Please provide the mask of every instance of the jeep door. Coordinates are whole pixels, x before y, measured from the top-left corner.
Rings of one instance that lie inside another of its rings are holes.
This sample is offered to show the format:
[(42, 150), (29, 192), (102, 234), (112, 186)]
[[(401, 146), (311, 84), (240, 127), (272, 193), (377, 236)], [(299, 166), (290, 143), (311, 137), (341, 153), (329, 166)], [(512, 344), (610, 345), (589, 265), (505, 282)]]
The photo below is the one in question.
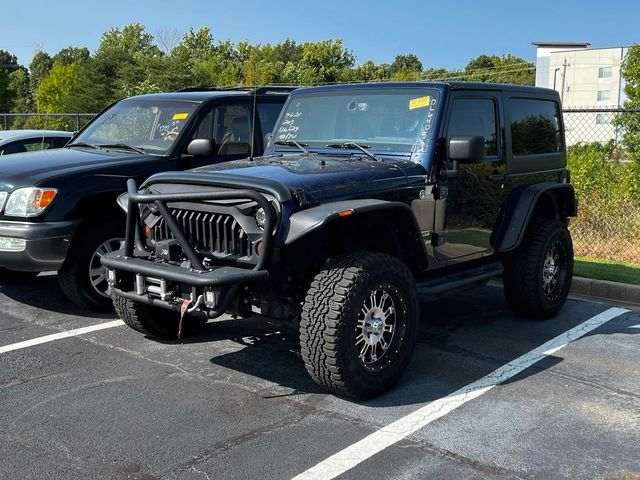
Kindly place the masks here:
[[(488, 90), (471, 92), (462, 90), (453, 92), (448, 111), (445, 134), (446, 146), (453, 137), (470, 136), (481, 136), (484, 140), (484, 157), (480, 163), (468, 163), (459, 165), (459, 172), (456, 177), (443, 180), (441, 191), (447, 197), (445, 233), (439, 236), (437, 243), (434, 247), (434, 253), (438, 261), (454, 262), (475, 259), (493, 253), (491, 237), (503, 198), (503, 182), (506, 169), (503, 130), (503, 114), (501, 93)], [(458, 167), (445, 156), (445, 169), (454, 170)]]

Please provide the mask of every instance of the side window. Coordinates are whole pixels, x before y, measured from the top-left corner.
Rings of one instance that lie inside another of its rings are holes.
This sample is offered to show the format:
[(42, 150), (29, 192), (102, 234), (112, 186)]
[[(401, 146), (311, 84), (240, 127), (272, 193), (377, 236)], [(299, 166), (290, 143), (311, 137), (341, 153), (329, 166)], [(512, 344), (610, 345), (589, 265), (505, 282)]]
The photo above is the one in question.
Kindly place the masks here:
[(257, 107), (261, 130), (263, 135), (265, 135), (272, 132), (281, 110), (284, 104), (281, 103), (258, 103)]
[(69, 141), (69, 138), (63, 137), (53, 137), (47, 140), (52, 144), (50, 148), (61, 148), (65, 146)]
[(214, 108), (208, 112), (198, 125), (192, 138), (206, 138), (215, 140), (220, 155), (231, 154), (250, 154), (251, 135), (250, 114), (248, 106), (244, 105), (225, 105)]
[(562, 146), (559, 116), (559, 109), (557, 103), (552, 101), (514, 98), (509, 100), (509, 106), (511, 122), (510, 126), (512, 142), (512, 151), (514, 156), (519, 156), (536, 154), (555, 153), (561, 151)]
[(456, 136), (482, 136), (484, 139), (484, 152), (485, 156), (489, 157), (498, 155), (498, 135), (496, 119), (496, 104), (494, 100), (486, 98), (456, 98), (453, 103), (447, 138), (448, 140)]
[(3, 154), (23, 153), (33, 151), (50, 148), (50, 143), (48, 139), (43, 140), (40, 138), (36, 139), (32, 139), (17, 141), (8, 144), (3, 147)]

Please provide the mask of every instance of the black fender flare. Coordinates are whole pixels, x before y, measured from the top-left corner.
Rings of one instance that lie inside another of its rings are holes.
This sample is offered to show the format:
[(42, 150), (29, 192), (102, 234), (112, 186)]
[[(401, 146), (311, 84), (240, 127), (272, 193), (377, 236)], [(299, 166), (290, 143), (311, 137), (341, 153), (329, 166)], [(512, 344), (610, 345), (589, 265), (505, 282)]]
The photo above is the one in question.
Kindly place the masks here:
[(498, 242), (500, 252), (507, 252), (516, 249), (521, 243), (532, 216), (538, 203), (542, 197), (547, 197), (553, 204), (556, 218), (561, 219), (577, 216), (577, 205), (574, 188), (570, 183), (543, 182), (527, 186), (513, 192), (514, 198), (507, 198), (506, 212), (512, 211), (505, 219), (505, 226), (501, 229)]
[[(374, 199), (361, 199), (357, 200), (349, 200), (326, 203), (299, 211), (290, 216), (288, 223), (284, 241), (285, 247), (299, 240), (310, 233), (321, 230), (331, 223), (341, 218), (348, 218), (365, 215), (371, 213), (382, 213), (393, 218), (393, 223), (399, 227), (399, 231), (394, 241), (398, 242), (403, 249), (411, 253), (411, 259), (414, 263), (411, 267), (419, 270), (425, 268), (428, 263), (427, 253), (418, 224), (411, 208), (406, 203)], [(391, 235), (395, 235), (395, 232), (387, 232)]]

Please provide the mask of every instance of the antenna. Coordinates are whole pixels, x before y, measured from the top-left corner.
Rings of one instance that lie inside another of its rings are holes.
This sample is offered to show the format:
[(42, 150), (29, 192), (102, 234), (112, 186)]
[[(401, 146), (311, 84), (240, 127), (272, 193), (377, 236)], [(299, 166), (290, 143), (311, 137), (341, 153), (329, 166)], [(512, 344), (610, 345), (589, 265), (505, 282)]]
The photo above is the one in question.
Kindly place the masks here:
[(252, 115), (251, 138), (251, 142), (250, 155), (249, 160), (252, 161), (254, 160), (255, 138), (255, 130), (257, 107), (257, 68), (254, 62), (253, 77), (253, 110)]
[(44, 149), (44, 142), (47, 128), (48, 124), (48, 111), (45, 116), (44, 129), (42, 133), (42, 139), (40, 148), (41, 150)]
[(252, 119), (251, 136), (251, 140), (250, 159), (253, 160), (254, 155), (255, 133), (256, 114), (257, 108), (257, 87), (258, 86), (254, 85), (253, 94), (253, 108)]

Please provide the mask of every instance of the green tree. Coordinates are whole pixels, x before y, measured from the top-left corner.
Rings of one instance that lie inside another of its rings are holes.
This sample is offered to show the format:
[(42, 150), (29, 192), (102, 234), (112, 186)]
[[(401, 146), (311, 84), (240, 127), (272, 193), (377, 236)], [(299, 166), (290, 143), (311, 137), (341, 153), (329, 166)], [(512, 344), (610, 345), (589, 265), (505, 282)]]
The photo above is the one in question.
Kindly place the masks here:
[(395, 58), (390, 67), (392, 74), (394, 80), (405, 81), (419, 80), (421, 78), (423, 67), (421, 62), (415, 54), (398, 54)]
[(15, 56), (9, 52), (4, 50), (0, 50), (0, 112), (11, 112), (14, 101), (10, 87), (10, 75), (21, 68), (18, 64)]
[[(624, 105), (627, 108), (640, 108), (640, 45), (634, 44), (629, 49), (622, 65), (622, 75), (626, 83), (624, 89), (628, 99)], [(640, 170), (640, 114), (637, 112), (626, 112), (617, 116), (614, 122), (623, 129), (623, 144), (627, 150), (630, 156), (635, 162), (637, 166), (636, 170)], [(640, 171), (638, 176), (640, 180)]]
[(29, 74), (26, 68), (22, 67), (14, 71), (9, 74), (8, 89), (10, 95), (12, 99), (11, 111), (17, 113), (33, 112), (33, 98), (31, 94)]
[(535, 68), (534, 64), (514, 55), (509, 54), (501, 56), (491, 55), (481, 55), (469, 61), (465, 68), (464, 73), (465, 79), (471, 81), (502, 83), (529, 85), (535, 85)]
[[(60, 63), (55, 63), (47, 75), (42, 79), (38, 87), (36, 99), (37, 106), (40, 113), (68, 113), (77, 111), (76, 107), (74, 103), (77, 95), (79, 83), (79, 78), (78, 74), (81, 70), (81, 66), (76, 63), (67, 65)], [(38, 121), (40, 128), (64, 129), (69, 128), (66, 119), (59, 117), (46, 118)]]
[(70, 46), (63, 49), (56, 53), (52, 59), (53, 63), (58, 63), (66, 65), (69, 65), (74, 63), (81, 64), (85, 62), (89, 59), (90, 54), (89, 50), (85, 47), (74, 47)]
[(35, 98), (38, 86), (40, 82), (49, 72), (53, 65), (53, 60), (48, 53), (38, 49), (35, 54), (29, 66), (30, 78), (30, 90), (32, 98)]

